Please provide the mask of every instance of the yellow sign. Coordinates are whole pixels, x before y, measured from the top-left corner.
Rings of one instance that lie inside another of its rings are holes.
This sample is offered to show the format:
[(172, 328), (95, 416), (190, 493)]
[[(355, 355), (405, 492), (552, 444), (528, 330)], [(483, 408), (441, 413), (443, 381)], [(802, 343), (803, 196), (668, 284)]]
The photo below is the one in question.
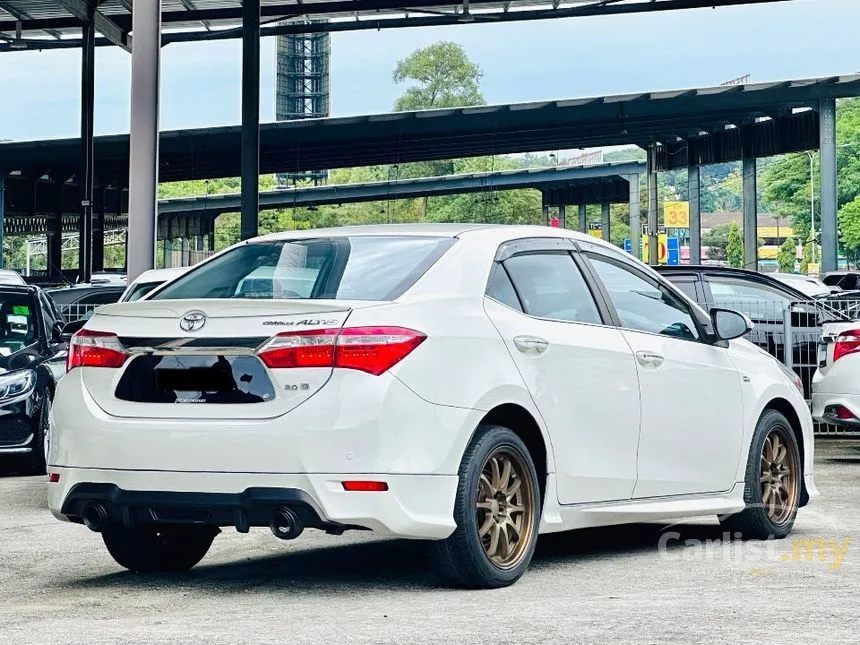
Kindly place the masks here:
[[(668, 237), (667, 234), (662, 234), (658, 236), (658, 264), (664, 264), (668, 261), (667, 241)], [(648, 263), (649, 261), (649, 246), (650, 236), (642, 236), (642, 248), (643, 250), (642, 261)]]
[(674, 201), (672, 202), (665, 202), (664, 207), (664, 226), (667, 228), (689, 228), (689, 202)]
[(793, 227), (787, 226), (780, 226), (779, 228), (775, 227), (758, 227), (758, 236), (761, 238), (775, 238), (779, 237), (781, 239), (790, 237), (794, 237), (794, 231)]
[(819, 276), (819, 263), (808, 263), (807, 267), (807, 271), (808, 275), (813, 276)]

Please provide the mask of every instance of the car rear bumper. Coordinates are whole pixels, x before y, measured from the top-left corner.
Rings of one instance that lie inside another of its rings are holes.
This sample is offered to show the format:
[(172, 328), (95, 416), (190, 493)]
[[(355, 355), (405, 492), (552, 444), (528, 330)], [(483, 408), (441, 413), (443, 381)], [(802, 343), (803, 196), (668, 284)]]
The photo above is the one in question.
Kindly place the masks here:
[[(813, 392), (812, 397), (812, 415), (815, 420), (818, 421), (851, 428), (860, 429), (860, 394), (856, 395), (852, 394), (834, 394), (823, 392)], [(842, 406), (854, 415), (855, 419), (841, 419), (830, 413), (828, 409), (837, 406)]]
[[(272, 513), (285, 506), (297, 513), (306, 526), (336, 532), (353, 528), (369, 529), (383, 534), (407, 538), (443, 539), (454, 531), (453, 509), (458, 476), (406, 475), (207, 473), (107, 470), (50, 467), (49, 471), (60, 479), (47, 485), (49, 509), (58, 519), (80, 523), (84, 506), (98, 502), (106, 508), (109, 521), (129, 523), (233, 525), (242, 532), (250, 526), (268, 526)], [(383, 492), (345, 491), (341, 482), (349, 480), (385, 481), (389, 488)]]
[(193, 472), (200, 473), (377, 473), (439, 475), (457, 475), (464, 450), (485, 411), (432, 404), (421, 398), (390, 374), (373, 376), (352, 370), (336, 370), (325, 387), (286, 414), (266, 419), (230, 418), (241, 414), (243, 406), (223, 405), (223, 418), (147, 418), (148, 406), (140, 404), (138, 417), (117, 417), (104, 412), (83, 385), (79, 369), (74, 369), (60, 380), (51, 413), (51, 450), (49, 466), (100, 470)]

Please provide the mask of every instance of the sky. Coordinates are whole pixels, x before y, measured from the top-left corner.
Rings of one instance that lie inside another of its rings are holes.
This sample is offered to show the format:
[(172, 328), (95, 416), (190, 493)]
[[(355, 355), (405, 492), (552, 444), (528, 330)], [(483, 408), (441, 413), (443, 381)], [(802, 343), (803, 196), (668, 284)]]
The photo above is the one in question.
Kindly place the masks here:
[[(331, 93), (332, 116), (388, 112), (404, 87), (395, 86), (390, 77), (397, 62), (417, 48), (441, 40), (456, 40), (483, 70), (482, 89), (490, 104), (594, 96), (715, 85), (750, 73), (754, 82), (846, 74), (860, 72), (860, 42), (855, 33), (860, 20), (860, 0), (792, 0), (783, 3), (591, 18), (340, 33), (332, 34)], [(77, 136), (79, 131), (80, 52), (74, 49), (0, 54), (0, 139), (27, 140)], [(236, 124), (240, 122), (241, 49), (239, 40), (204, 43), (174, 43), (162, 50), (161, 130), (168, 130)], [(124, 133), (129, 129), (130, 55), (117, 48), (97, 48), (95, 127), (96, 134)], [(261, 120), (274, 121), (275, 38), (266, 38), (261, 45)]]

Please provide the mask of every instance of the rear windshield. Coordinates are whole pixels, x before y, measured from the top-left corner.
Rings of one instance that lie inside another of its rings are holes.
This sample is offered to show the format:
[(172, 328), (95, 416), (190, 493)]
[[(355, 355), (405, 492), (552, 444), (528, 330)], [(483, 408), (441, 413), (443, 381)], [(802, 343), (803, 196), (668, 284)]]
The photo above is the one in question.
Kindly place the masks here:
[(237, 247), (187, 273), (153, 295), (150, 300), (213, 298), (277, 299), (331, 299), (383, 301), (397, 298), (413, 285), (456, 241), (452, 238), (404, 236), (358, 236), (331, 238), (312, 238), (286, 241), (256, 242)]

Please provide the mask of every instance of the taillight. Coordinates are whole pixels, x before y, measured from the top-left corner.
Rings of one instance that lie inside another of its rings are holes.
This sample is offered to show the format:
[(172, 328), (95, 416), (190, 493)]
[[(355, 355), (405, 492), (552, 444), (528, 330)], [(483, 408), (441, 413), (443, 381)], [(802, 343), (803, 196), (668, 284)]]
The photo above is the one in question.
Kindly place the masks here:
[(324, 329), (320, 330), (289, 332), (281, 333), (272, 338), (259, 352), (260, 359), (270, 368), (321, 367), (332, 367), (334, 360), (335, 341), (338, 333), (338, 329)]
[(112, 333), (83, 329), (75, 333), (71, 339), (67, 359), (67, 372), (77, 367), (96, 367), (117, 368), (123, 365), (128, 356), (117, 335)]
[(860, 351), (860, 330), (851, 330), (840, 333), (835, 340), (833, 359), (834, 362), (844, 356)]
[(333, 367), (359, 370), (375, 375), (380, 375), (402, 360), (427, 338), (424, 334), (410, 329), (397, 327), (353, 327), (355, 328), (329, 329), (281, 333), (272, 338), (259, 352), (260, 359), (270, 368)]

